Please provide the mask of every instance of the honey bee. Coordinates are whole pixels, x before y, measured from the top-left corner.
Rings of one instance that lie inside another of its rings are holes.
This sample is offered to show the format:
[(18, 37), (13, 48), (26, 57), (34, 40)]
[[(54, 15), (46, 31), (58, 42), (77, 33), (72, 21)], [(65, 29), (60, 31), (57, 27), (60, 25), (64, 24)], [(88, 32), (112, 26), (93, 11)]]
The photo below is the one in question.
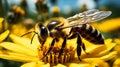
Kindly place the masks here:
[[(44, 25), (40, 23), (37, 23), (35, 26), (35, 32), (34, 30), (35, 34), (33, 35), (37, 34), (38, 36), (39, 42), (40, 42), (42, 46), (40, 47), (43, 47), (44, 43), (45, 43), (47, 38), (50, 37), (54, 38), (53, 39), (50, 47), (46, 53), (45, 54), (43, 58), (47, 56), (52, 50), (54, 46), (55, 42), (59, 41), (59, 38), (62, 38), (63, 40), (63, 42), (61, 48), (59, 52), (58, 58), (61, 57), (61, 56), (66, 45), (67, 39), (70, 39), (77, 38), (77, 42), (76, 40), (77, 46), (77, 55), (79, 60), (81, 60), (80, 57), (82, 48), (86, 53), (86, 49), (81, 37), (85, 38), (87, 40), (92, 43), (97, 44), (104, 44), (104, 39), (101, 33), (96, 29), (90, 25), (88, 24), (90, 23), (101, 20), (109, 16), (113, 12), (109, 11), (100, 11), (96, 9), (92, 9), (92, 10), (85, 11), (81, 13), (75, 15), (66, 19), (62, 18), (50, 19), (49, 22), (48, 22)], [(31, 32), (26, 33), (25, 35), (29, 33)]]

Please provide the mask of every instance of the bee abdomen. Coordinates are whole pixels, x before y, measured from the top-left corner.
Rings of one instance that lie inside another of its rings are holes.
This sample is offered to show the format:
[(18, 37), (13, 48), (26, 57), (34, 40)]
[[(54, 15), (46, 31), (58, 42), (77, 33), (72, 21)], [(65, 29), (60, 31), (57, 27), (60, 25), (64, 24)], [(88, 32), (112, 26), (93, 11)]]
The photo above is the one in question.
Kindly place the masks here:
[(80, 31), (81, 36), (90, 42), (97, 44), (104, 44), (104, 39), (101, 33), (96, 29), (90, 25), (88, 24), (84, 24), (83, 23), (82, 28)]

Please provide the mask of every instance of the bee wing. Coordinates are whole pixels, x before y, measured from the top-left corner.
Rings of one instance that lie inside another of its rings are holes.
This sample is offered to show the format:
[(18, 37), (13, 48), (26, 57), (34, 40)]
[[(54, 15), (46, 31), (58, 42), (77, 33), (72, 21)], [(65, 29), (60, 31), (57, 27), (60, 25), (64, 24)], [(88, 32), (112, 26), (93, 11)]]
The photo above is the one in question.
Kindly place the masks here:
[[(109, 14), (110, 16), (112, 12), (110, 11), (100, 11), (96, 9), (91, 9), (93, 10), (90, 10), (80, 13), (66, 19), (70, 22), (72, 21), (79, 20), (77, 22), (79, 23), (73, 23), (73, 25), (76, 24), (84, 24), (93, 22), (101, 20), (109, 16)], [(72, 24), (71, 22), (70, 24)]]
[(100, 11), (96, 9), (91, 9), (93, 10), (88, 10), (81, 13), (80, 13), (66, 19), (70, 22), (78, 19), (79, 19), (83, 18), (88, 15), (93, 15), (94, 13)]
[(109, 14), (110, 16), (112, 12), (110, 11), (99, 11), (97, 12), (92, 15), (86, 15), (86, 17), (83, 17), (81, 22), (84, 24), (85, 23), (89, 23), (98, 21), (103, 19), (109, 16)]
[[(79, 26), (83, 24), (91, 23), (92, 22), (98, 21), (101, 20), (109, 16), (109, 15), (111, 15), (112, 12), (111, 11), (100, 11), (96, 9), (89, 10), (75, 15), (66, 19), (68, 20), (68, 22), (70, 22), (69, 24), (69, 26), (65, 26), (65, 27), (63, 27), (63, 30), (65, 28), (73, 27), (73, 26), (79, 25)], [(78, 20), (78, 21), (75, 21), (75, 20)], [(73, 22), (71, 22), (72, 20)], [(80, 18), (80, 21), (79, 21)], [(74, 21), (75, 21), (75, 22)]]

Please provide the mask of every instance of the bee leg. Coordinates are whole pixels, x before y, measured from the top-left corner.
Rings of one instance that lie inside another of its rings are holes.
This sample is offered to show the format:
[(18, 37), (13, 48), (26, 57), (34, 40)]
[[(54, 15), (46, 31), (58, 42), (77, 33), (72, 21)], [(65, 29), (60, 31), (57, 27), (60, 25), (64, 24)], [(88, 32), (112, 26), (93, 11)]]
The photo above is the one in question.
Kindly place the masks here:
[(81, 61), (80, 57), (81, 53), (82, 40), (80, 34), (81, 33), (76, 33), (78, 34), (77, 39), (77, 55), (79, 60)]
[(82, 48), (86, 54), (90, 54), (86, 52), (86, 48), (83, 42), (82, 44)]
[(72, 28), (69, 33), (67, 39), (72, 39), (76, 37), (76, 33), (71, 33), (73, 32), (73, 28)]
[(72, 39), (76, 37), (76, 34), (72, 34), (69, 38), (68, 36), (68, 39)]
[(65, 37), (63, 42), (62, 45), (62, 46), (59, 53), (58, 58), (60, 58), (66, 45), (66, 37)]
[(52, 50), (54, 46), (56, 39), (55, 37), (52, 41), (51, 45), (49, 49), (42, 59), (48, 55)]

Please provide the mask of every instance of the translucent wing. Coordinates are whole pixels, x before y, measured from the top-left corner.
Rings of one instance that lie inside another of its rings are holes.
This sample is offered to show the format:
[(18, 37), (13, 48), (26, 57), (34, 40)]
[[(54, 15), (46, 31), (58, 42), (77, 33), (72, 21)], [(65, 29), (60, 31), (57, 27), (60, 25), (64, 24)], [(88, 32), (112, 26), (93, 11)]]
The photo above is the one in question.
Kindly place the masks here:
[[(77, 14), (71, 17), (67, 18), (68, 21), (71, 22), (71, 21), (79, 20), (80, 19), (80, 21), (77, 22), (81, 22), (79, 24), (86, 24), (86, 23), (91, 23), (92, 22), (98, 21), (103, 19), (109, 16), (109, 15), (111, 15), (112, 12), (111, 11), (100, 11), (96, 9), (88, 10), (90, 10)], [(76, 24), (76, 23), (75, 23)], [(78, 23), (77, 24), (78, 24)]]
[[(96, 9), (91, 9), (93, 10), (89, 10), (75, 15), (71, 17), (67, 18), (67, 19), (69, 23), (70, 21), (69, 26), (65, 26), (60, 29), (63, 29), (75, 26), (76, 25), (82, 26), (80, 25), (85, 24), (97, 21), (101, 20), (109, 16), (109, 14), (110, 16), (112, 12), (110, 11), (100, 11)], [(77, 21), (76, 22), (76, 20), (77, 20)], [(73, 21), (73, 22), (72, 23), (72, 21)]]
[(85, 17), (85, 15), (91, 15), (96, 12), (100, 10), (94, 9), (90, 10), (89, 10), (75, 15), (66, 19), (69, 21), (72, 21)]
[(81, 21), (83, 23), (89, 23), (101, 20), (109, 16), (109, 14), (110, 16), (112, 12), (110, 11), (99, 11), (97, 12), (92, 15), (86, 15), (86, 17), (83, 17)]

